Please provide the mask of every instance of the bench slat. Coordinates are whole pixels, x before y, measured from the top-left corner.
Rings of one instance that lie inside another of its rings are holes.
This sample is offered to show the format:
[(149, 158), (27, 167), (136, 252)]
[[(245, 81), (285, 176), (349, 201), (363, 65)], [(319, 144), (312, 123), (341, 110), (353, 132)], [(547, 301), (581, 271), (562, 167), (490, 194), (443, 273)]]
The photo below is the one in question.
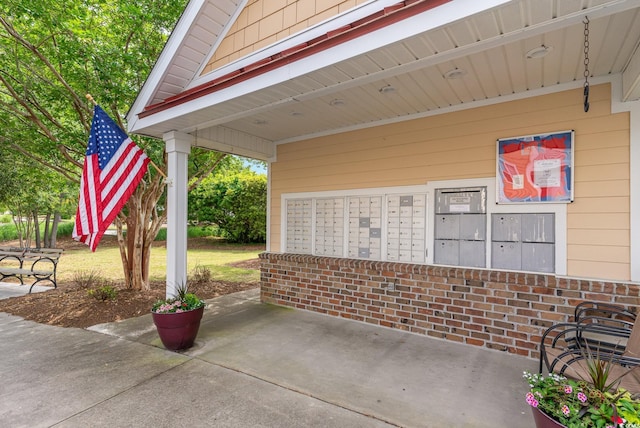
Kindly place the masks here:
[(58, 261), (64, 251), (61, 249), (37, 248), (0, 247), (0, 280), (11, 277), (16, 278), (24, 285), (23, 276), (29, 276), (35, 278), (28, 292), (31, 293), (33, 286), (42, 281), (50, 281), (56, 289), (57, 287), (56, 274)]

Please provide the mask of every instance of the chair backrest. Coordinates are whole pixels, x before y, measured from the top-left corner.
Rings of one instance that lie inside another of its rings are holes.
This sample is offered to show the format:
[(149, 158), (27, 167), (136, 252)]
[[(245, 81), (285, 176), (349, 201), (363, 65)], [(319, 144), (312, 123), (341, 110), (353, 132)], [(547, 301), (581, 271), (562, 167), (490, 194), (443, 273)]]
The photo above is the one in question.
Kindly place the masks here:
[(640, 322), (636, 319), (630, 335), (623, 355), (636, 358), (640, 358)]

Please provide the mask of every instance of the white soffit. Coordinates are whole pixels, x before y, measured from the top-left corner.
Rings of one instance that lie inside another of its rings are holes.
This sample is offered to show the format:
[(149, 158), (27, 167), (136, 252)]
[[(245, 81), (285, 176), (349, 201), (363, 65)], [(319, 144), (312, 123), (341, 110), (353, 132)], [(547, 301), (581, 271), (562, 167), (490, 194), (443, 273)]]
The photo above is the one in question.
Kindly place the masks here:
[[(279, 68), (270, 72), (194, 100), (152, 115), (143, 119), (131, 127), (132, 132), (145, 127), (160, 123), (178, 114), (183, 115), (199, 110), (215, 103), (221, 103), (294, 78), (330, 65), (422, 33), (509, 2), (511, 0), (487, 0), (480, 2), (476, 0), (453, 0), (445, 4), (426, 11), (397, 23), (392, 24), (369, 34), (365, 37), (360, 37)], [(207, 75), (205, 80), (198, 79), (197, 83), (201, 85), (233, 70), (237, 70), (248, 59), (257, 60), (257, 56), (253, 55)], [(305, 31), (285, 44), (277, 44), (265, 51), (281, 52), (285, 46), (295, 46), (309, 39), (309, 34)], [(337, 27), (334, 20), (329, 20), (318, 26), (314, 31), (324, 31), (318, 34), (323, 34)], [(379, 11), (386, 2), (380, 0), (366, 5), (375, 8), (368, 12)], [(350, 15), (346, 12), (347, 22), (354, 22), (358, 15)], [(260, 60), (265, 57), (266, 52), (261, 50)], [(390, 4), (397, 4), (393, 0)]]

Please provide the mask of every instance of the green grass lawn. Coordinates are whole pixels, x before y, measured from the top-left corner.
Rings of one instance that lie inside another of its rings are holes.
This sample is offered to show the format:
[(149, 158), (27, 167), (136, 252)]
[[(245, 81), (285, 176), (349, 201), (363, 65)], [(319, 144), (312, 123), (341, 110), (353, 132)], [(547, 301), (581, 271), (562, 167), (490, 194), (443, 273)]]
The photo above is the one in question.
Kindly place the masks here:
[[(254, 259), (264, 250), (264, 245), (256, 245), (244, 246), (220, 243), (213, 239), (200, 239), (196, 248), (187, 250), (188, 274), (197, 266), (207, 267), (211, 272), (213, 280), (237, 282), (259, 282), (259, 272), (253, 269), (247, 269), (232, 267), (228, 264)], [(59, 282), (71, 281), (78, 272), (93, 272), (108, 280), (118, 282), (123, 280), (123, 270), (119, 248), (113, 245), (105, 246), (100, 245), (94, 254), (86, 247), (65, 250), (58, 264), (57, 273)], [(151, 251), (150, 276), (150, 281), (162, 281), (166, 279), (166, 247), (154, 245)]]

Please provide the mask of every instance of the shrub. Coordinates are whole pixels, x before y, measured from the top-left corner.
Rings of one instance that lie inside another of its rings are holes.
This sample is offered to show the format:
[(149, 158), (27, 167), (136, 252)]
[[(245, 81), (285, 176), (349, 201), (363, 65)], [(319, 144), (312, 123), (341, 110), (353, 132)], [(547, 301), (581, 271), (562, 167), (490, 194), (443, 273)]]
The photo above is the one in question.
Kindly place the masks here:
[(256, 174), (249, 171), (242, 171), (234, 174), (212, 176), (205, 179), (199, 186), (189, 193), (189, 218), (201, 222), (205, 221), (219, 225), (222, 236), (232, 242), (264, 242), (266, 238), (266, 192), (267, 182), (265, 176)]
[[(219, 236), (219, 229), (215, 226), (189, 226), (187, 230), (187, 234), (188, 238), (206, 237), (213, 236)], [(167, 231), (164, 227), (158, 231), (158, 233), (154, 240), (157, 241), (166, 241), (167, 237)]]
[(189, 281), (192, 285), (200, 285), (205, 284), (211, 281), (212, 275), (211, 271), (208, 267), (200, 265), (196, 265), (192, 271), (190, 276)]
[(57, 233), (57, 237), (70, 237), (72, 234), (74, 226), (74, 222), (70, 222), (66, 221), (64, 222), (60, 222), (58, 225)]
[(104, 285), (96, 289), (91, 289), (86, 292), (91, 297), (95, 298), (97, 300), (101, 301), (112, 300), (116, 300), (117, 296), (117, 289), (110, 285)]
[(0, 241), (5, 241), (14, 240), (18, 238), (16, 229), (14, 224), (2, 224), (4, 225), (0, 225)]
[(82, 288), (98, 287), (102, 287), (106, 281), (101, 275), (99, 271), (93, 270), (88, 271), (86, 270), (79, 270), (73, 272), (72, 278), (73, 282)]

